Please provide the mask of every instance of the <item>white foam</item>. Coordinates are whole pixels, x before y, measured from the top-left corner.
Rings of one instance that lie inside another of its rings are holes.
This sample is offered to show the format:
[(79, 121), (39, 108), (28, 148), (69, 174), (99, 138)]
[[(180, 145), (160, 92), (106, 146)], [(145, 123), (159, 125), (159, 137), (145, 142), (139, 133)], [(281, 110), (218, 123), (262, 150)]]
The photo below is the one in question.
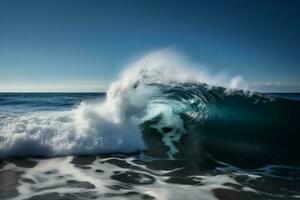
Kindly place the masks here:
[[(234, 190), (233, 186), (225, 185), (229, 183), (236, 185), (241, 185), (227, 174), (220, 175), (190, 176), (188, 177), (199, 183), (194, 185), (170, 183), (166, 182), (170, 177), (168, 174), (176, 169), (170, 171), (164, 170), (153, 170), (149, 169), (144, 165), (139, 165), (132, 162), (133, 158), (127, 158), (122, 161), (134, 166), (137, 169), (126, 169), (112, 164), (106, 163), (104, 159), (97, 160), (85, 169), (81, 169), (71, 164), (72, 157), (68, 157), (64, 158), (54, 158), (40, 161), (34, 168), (24, 169), (25, 174), (23, 175), (18, 188), (19, 195), (14, 200), (27, 199), (36, 196), (54, 193), (58, 193), (61, 195), (71, 193), (81, 194), (79, 193), (89, 192), (99, 199), (105, 198), (107, 194), (116, 194), (116, 196), (110, 196), (109, 199), (135, 199), (134, 197), (121, 195), (129, 191), (134, 191), (141, 194), (147, 194), (159, 200), (167, 200), (171, 199), (178, 200), (183, 199), (216, 200), (213, 190), (219, 188)], [(122, 183), (111, 178), (116, 172), (132, 172), (141, 174), (140, 184), (129, 184), (131, 189), (122, 188), (115, 190), (111, 189), (111, 186), (118, 185), (122, 185)], [(95, 188), (70, 187), (67, 181), (75, 180), (79, 182), (88, 182), (94, 185)], [(156, 180), (150, 184), (143, 184), (143, 181), (149, 181), (148, 176)], [(34, 184), (24, 181), (24, 178), (33, 181)], [(249, 187), (241, 190), (244, 191), (249, 191)], [(103, 171), (101, 174), (97, 172), (99, 169)]]

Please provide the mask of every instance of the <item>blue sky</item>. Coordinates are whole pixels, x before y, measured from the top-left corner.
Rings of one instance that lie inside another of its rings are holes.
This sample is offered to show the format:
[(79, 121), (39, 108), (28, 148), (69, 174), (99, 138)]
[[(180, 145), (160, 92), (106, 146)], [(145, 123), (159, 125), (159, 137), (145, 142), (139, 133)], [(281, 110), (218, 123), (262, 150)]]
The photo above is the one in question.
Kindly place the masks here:
[(152, 50), (168, 47), (174, 48), (188, 56), (195, 63), (203, 64), (208, 67), (211, 73), (216, 73), (224, 70), (233, 75), (241, 75), (252, 86), (259, 91), (288, 92), (300, 92), (300, 1), (285, 0), (231, 1), (171, 1), (111, 0), (107, 1), (97, 0), (0, 0), (0, 91), (105, 91), (109, 83), (114, 80), (127, 63), (136, 57)]

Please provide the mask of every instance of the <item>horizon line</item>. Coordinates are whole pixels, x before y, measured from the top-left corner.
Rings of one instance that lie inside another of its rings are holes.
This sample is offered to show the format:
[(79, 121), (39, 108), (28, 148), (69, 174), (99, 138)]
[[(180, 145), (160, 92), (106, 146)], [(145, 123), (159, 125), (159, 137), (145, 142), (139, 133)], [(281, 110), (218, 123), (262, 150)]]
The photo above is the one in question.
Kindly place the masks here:
[[(107, 93), (107, 91), (0, 91), (0, 94), (9, 93), (83, 93), (81, 94), (88, 93)], [(299, 92), (295, 91), (294, 92), (288, 91), (258, 91), (252, 90), (254, 91), (249, 90), (252, 92), (257, 93), (274, 94), (278, 93), (287, 94), (300, 94), (300, 90)], [(247, 91), (246, 89), (245, 91)]]

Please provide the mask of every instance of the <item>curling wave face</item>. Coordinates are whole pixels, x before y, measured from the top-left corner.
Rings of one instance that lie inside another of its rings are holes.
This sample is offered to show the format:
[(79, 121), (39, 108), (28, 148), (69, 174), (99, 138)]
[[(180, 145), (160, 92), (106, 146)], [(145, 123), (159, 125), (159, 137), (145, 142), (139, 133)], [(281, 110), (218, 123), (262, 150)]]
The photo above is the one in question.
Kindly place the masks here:
[[(92, 102), (84, 101), (77, 107), (71, 110), (59, 111), (39, 111), (23, 113), (17, 113), (3, 112), (0, 117), (0, 157), (25, 156), (30, 155), (39, 156), (84, 155), (114, 153), (128, 153), (146, 150), (145, 152), (152, 156), (174, 158), (199, 156), (208, 154), (230, 162), (235, 162), (237, 157), (248, 159), (270, 161), (270, 162), (298, 160), (297, 149), (298, 133), (300, 129), (297, 116), (300, 110), (300, 102), (291, 100), (273, 98), (258, 94), (254, 94), (240, 90), (236, 90), (236, 78), (233, 79), (234, 83), (210, 76), (187, 68), (187, 63), (179, 56), (168, 50), (161, 50), (145, 56), (135, 62), (121, 74), (118, 81), (112, 83), (104, 99), (100, 102)], [(217, 87), (212, 85), (221, 85), (226, 87)]]

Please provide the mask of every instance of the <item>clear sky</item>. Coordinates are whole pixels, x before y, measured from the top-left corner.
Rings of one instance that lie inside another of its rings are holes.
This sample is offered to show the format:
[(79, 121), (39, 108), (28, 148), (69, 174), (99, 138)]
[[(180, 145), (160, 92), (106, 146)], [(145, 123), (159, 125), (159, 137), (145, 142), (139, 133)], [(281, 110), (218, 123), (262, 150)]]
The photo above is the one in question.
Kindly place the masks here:
[(0, 0), (0, 91), (105, 91), (109, 82), (113, 80), (124, 66), (132, 59), (139, 55), (152, 50), (168, 47), (173, 47), (187, 55), (195, 62), (207, 66), (212, 73), (225, 70), (232, 74), (242, 75), (252, 86), (262, 91), (300, 92), (300, 0), (282, 0), (250, 0), (229, 1), (213, 0), (202, 1), (148, 0), (94, 0)]

